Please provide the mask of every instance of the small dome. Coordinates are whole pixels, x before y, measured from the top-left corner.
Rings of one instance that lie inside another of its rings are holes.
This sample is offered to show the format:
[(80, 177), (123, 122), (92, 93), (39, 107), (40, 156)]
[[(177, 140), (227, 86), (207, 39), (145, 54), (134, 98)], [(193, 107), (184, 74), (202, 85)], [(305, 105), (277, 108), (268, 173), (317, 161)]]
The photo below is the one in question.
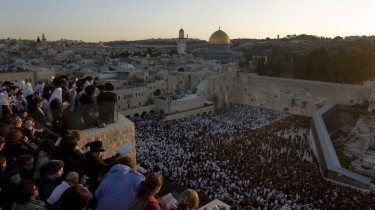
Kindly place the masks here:
[(182, 28), (178, 31), (180, 32), (184, 32), (184, 30)]
[(136, 68), (132, 65), (128, 63), (126, 63), (120, 62), (120, 65), (119, 66), (124, 69), (128, 70), (132, 70)]
[(230, 43), (230, 39), (228, 35), (223, 31), (219, 29), (220, 30), (218, 30), (211, 35), (209, 39), (209, 44), (222, 45), (229, 45)]

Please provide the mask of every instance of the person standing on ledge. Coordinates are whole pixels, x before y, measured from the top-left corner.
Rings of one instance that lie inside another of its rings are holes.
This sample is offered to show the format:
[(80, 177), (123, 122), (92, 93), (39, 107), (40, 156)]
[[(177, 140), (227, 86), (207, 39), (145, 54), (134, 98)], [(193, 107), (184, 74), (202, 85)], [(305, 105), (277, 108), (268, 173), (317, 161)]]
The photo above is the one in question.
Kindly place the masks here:
[(112, 92), (114, 90), (114, 86), (110, 83), (106, 83), (104, 86), (104, 90), (97, 96), (98, 112), (99, 112), (99, 119), (104, 121), (106, 124), (113, 123), (114, 121), (115, 110), (117, 102), (117, 94)]

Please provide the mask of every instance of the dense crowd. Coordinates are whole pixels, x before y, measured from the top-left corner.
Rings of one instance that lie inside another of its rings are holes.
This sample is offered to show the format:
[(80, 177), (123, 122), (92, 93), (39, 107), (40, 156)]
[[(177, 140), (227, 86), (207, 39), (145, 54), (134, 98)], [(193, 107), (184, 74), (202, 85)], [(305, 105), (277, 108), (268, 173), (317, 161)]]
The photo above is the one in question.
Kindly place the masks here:
[[(109, 84), (101, 85), (91, 77), (69, 81), (64, 76), (56, 78), (51, 86), (40, 84), (33, 88), (29, 83), (21, 83), (3, 82), (0, 94), (1, 115), (0, 122), (0, 208), (5, 210), (10, 209), (103, 209), (130, 209), (134, 206), (141, 206), (156, 210), (161, 210), (161, 204), (155, 198), (161, 187), (163, 178), (186, 188), (191, 188), (210, 200), (219, 199), (233, 205), (258, 207), (262, 209), (273, 209), (285, 205), (293, 209), (374, 209), (375, 202), (371, 194), (335, 184), (326, 180), (321, 176), (318, 163), (308, 144), (309, 118), (291, 115), (276, 111), (234, 104), (217, 112), (165, 122), (163, 113), (146, 114), (132, 118), (136, 126), (137, 150), (138, 163), (154, 172), (161, 172), (161, 174), (151, 173), (147, 178), (135, 170), (135, 162), (131, 158), (117, 154), (105, 160), (101, 158), (105, 149), (101, 141), (94, 140), (82, 148), (78, 146), (83, 134), (78, 130), (69, 130), (67, 126), (71, 126), (79, 115), (86, 122), (93, 124), (96, 118), (109, 122), (113, 122), (113, 103), (102, 105), (101, 100), (114, 101), (117, 97), (111, 93), (113, 86)], [(171, 206), (171, 209), (196, 209), (199, 204), (198, 193), (189, 189), (182, 193), (176, 206)], [(41, 130), (35, 127), (36, 122), (49, 129)], [(86, 104), (92, 105), (90, 109), (79, 109)]]
[[(66, 77), (62, 76), (54, 79), (51, 85), (40, 84), (33, 88), (30, 83), (6, 81), (1, 85), (0, 98), (0, 210), (7, 210), (38, 210), (43, 209), (58, 210), (105, 209), (127, 209), (135, 194), (137, 189), (145, 177), (135, 170), (135, 162), (130, 157), (117, 154), (107, 159), (102, 160), (102, 154), (105, 150), (101, 141), (94, 139), (80, 149), (80, 142), (83, 137), (81, 130), (70, 130), (66, 122), (80, 114), (84, 121), (94, 122), (89, 117), (111, 123), (113, 119), (114, 102), (118, 98), (112, 91), (114, 86), (108, 83), (102, 85), (98, 83), (94, 86), (94, 78), (88, 77), (78, 80), (68, 81)], [(122, 190), (115, 190), (120, 194), (116, 197), (114, 193), (103, 192), (103, 189), (115, 189), (109, 183), (117, 178), (122, 178), (114, 183)], [(110, 198), (117, 198), (117, 202), (109, 202)], [(88, 110), (88, 103), (94, 109)], [(128, 184), (133, 182), (133, 186), (129, 188)], [(128, 197), (125, 203), (123, 196)], [(125, 176), (131, 173), (135, 176)], [(123, 183), (122, 187), (118, 183)]]
[(211, 200), (220, 199), (232, 205), (261, 207), (259, 209), (272, 209), (285, 205), (293, 209), (375, 209), (375, 200), (370, 193), (358, 191), (351, 188), (338, 185), (324, 179), (319, 170), (319, 166), (308, 144), (309, 118), (258, 108), (241, 105), (232, 105), (216, 113), (199, 116), (193, 116), (178, 120), (164, 121), (162, 114), (148, 114), (132, 118), (136, 125), (137, 149), (137, 157), (138, 163), (151, 170), (161, 171), (167, 179), (179, 185), (195, 189), (202, 195), (207, 197)]

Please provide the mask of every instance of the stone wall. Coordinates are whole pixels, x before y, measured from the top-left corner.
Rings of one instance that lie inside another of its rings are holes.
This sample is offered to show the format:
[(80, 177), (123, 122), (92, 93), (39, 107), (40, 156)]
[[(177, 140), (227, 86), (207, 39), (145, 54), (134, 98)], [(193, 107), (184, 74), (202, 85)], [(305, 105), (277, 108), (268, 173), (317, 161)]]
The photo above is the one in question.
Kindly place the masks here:
[(204, 107), (186, 111), (174, 114), (173, 114), (166, 116), (165, 120), (167, 121), (169, 120), (180, 119), (186, 117), (190, 117), (188, 116), (194, 115), (206, 113), (206, 114), (213, 113), (214, 111), (214, 106), (212, 105), (210, 106)]
[(237, 80), (236, 89), (230, 92), (229, 97), (230, 102), (268, 108), (278, 110), (284, 110), (293, 113), (309, 116), (328, 102), (333, 102), (356, 103), (362, 104), (364, 100), (368, 100), (370, 96), (371, 91), (369, 87), (360, 85), (353, 85), (323, 82), (300, 80), (265, 77), (243, 73), (237, 75)]
[(132, 146), (132, 150), (126, 154), (135, 159), (136, 161), (136, 149), (135, 134), (135, 130), (134, 123), (129, 120), (120, 114), (118, 114), (119, 122), (117, 123), (109, 124), (104, 128), (94, 128), (83, 130), (83, 140), (81, 141), (79, 146), (81, 147), (87, 143), (93, 141), (99, 137), (103, 142), (104, 149), (107, 150), (103, 153), (103, 157), (106, 158), (110, 157), (116, 154), (118, 148), (127, 143), (128, 143)]
[(119, 111), (122, 115), (127, 116), (134, 116), (136, 114), (142, 115), (144, 112), (148, 113), (152, 110), (154, 111), (158, 111), (155, 106), (156, 105), (147, 105), (149, 106), (144, 106), (137, 108), (131, 109), (120, 111)]
[(1, 73), (0, 83), (1, 81), (1, 83), (5, 81), (19, 81), (23, 80), (26, 81), (26, 79), (31, 82), (32, 86), (33, 85), (37, 78), (36, 77), (36, 73), (33, 71), (27, 71), (25, 72), (21, 72), (5, 73)]

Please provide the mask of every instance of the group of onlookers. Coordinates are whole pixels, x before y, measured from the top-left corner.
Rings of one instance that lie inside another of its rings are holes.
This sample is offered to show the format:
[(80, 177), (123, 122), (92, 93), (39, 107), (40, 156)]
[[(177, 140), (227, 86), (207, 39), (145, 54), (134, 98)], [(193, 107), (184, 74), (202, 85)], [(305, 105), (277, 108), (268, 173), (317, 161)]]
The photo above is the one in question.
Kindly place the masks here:
[[(0, 209), (4, 210), (45, 209), (70, 210), (93, 209), (134, 209), (129, 205), (139, 205), (148, 209), (160, 209), (164, 204), (155, 198), (163, 183), (163, 176), (157, 172), (145, 176), (137, 171), (135, 161), (131, 157), (114, 154), (111, 158), (103, 159), (102, 155), (105, 149), (101, 140), (95, 140), (85, 145), (80, 144), (84, 134), (79, 130), (70, 130), (66, 127), (60, 128), (66, 124), (55, 125), (63, 119), (64, 111), (76, 112), (71, 106), (76, 103), (68, 99), (68, 107), (63, 107), (64, 98), (69, 99), (76, 94), (72, 93), (73, 89), (64, 89), (66, 81), (62, 76), (54, 80), (53, 87), (38, 85), (33, 89), (29, 83), (24, 84), (8, 82), (3, 83), (0, 98), (2, 102), (0, 124)], [(188, 190), (181, 194), (179, 201), (169, 209), (196, 209), (200, 202), (197, 193), (193, 190)], [(117, 97), (110, 92), (113, 86), (105, 84), (95, 97), (96, 103), (108, 100), (113, 101)], [(86, 99), (91, 100), (86, 93), (100, 88), (91, 85), (91, 78), (85, 78), (87, 85), (85, 93), (79, 94), (75, 98), (83, 104)], [(114, 120), (111, 116), (104, 116), (102, 120)], [(43, 119), (35, 117), (38, 110)], [(47, 112), (43, 110), (45, 103), (48, 107)], [(108, 114), (107, 109), (102, 114)], [(44, 95), (50, 93), (49, 98)], [(52, 116), (48, 121), (48, 114)], [(43, 126), (37, 128), (38, 124)], [(100, 106), (96, 109), (100, 111)]]
[(31, 117), (41, 125), (61, 135), (65, 135), (69, 129), (84, 129), (94, 127), (99, 120), (105, 123), (114, 123), (116, 112), (117, 95), (112, 92), (114, 88), (111, 83), (107, 83), (103, 84), (98, 78), (93, 78), (90, 76), (80, 79), (75, 78), (69, 79), (64, 75), (52, 79), (54, 80), (50, 85), (44, 82), (40, 82), (33, 88), (29, 81), (26, 83), (22, 81), (16, 82), (7, 81), (2, 84), (0, 96), (1, 116), (12, 114), (26, 114)]

